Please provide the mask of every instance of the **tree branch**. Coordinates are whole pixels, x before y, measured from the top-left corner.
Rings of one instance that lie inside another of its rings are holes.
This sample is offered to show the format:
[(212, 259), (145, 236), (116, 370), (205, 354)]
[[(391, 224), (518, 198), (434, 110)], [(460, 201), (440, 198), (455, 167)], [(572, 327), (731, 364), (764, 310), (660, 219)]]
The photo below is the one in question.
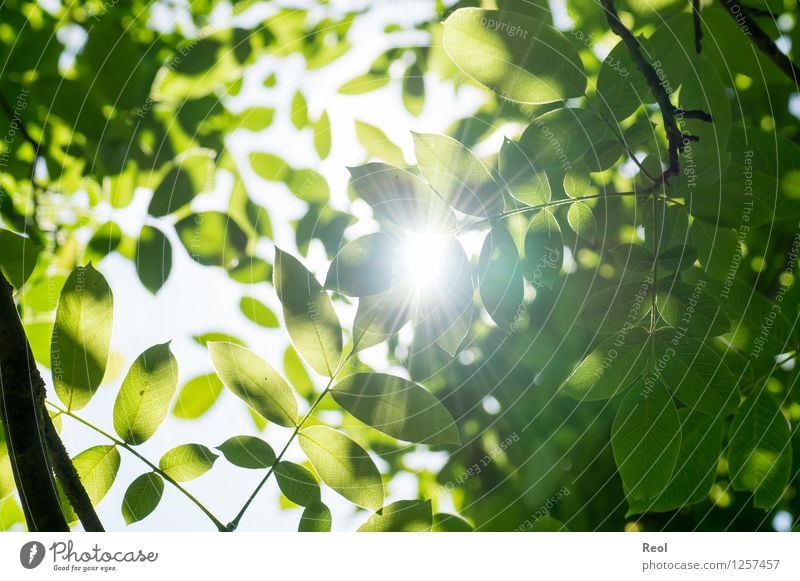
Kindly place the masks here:
[(63, 514), (49, 461), (45, 442), (43, 418), (46, 413), (44, 406), (45, 386), (36, 369), (33, 356), (13, 300), (13, 288), (0, 272), (0, 378), (0, 409), (13, 472), (29, 531), (68, 532), (69, 527)]
[[(672, 104), (668, 93), (662, 83), (658, 74), (642, 53), (642, 48), (635, 36), (621, 21), (612, 0), (600, 0), (606, 14), (607, 21), (611, 29), (625, 44), (635, 64), (645, 78), (648, 85), (660, 108), (668, 142), (668, 166), (661, 175), (658, 181), (667, 184), (670, 178), (677, 175), (680, 170), (679, 153), (684, 149), (686, 141), (696, 141), (698, 137), (691, 135), (684, 135), (678, 125), (678, 118), (688, 118), (698, 118), (702, 112), (696, 111), (683, 112), (675, 108)], [(711, 116), (706, 116), (703, 120), (711, 121)]]
[(87, 532), (104, 532), (104, 528), (86, 491), (62, 441), (57, 432), (50, 416), (45, 411), (44, 424), (45, 434), (53, 467), (57, 477), (69, 501)]
[(751, 16), (750, 9), (744, 6), (737, 0), (719, 0), (719, 2), (739, 26), (743, 33), (750, 38), (762, 53), (775, 63), (788, 78), (793, 81), (796, 86), (800, 83), (800, 67), (781, 51), (770, 37)]
[(702, 39), (703, 35), (700, 11), (700, 0), (692, 0), (693, 21), (694, 29), (695, 52), (700, 55), (702, 51)]

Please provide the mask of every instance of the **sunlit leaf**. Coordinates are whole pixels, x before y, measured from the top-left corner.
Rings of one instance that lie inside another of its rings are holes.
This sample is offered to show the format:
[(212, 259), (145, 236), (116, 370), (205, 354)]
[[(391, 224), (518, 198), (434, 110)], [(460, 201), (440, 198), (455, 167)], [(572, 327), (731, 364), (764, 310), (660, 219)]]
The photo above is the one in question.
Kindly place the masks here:
[(218, 376), (214, 372), (195, 377), (183, 385), (179, 392), (172, 412), (173, 416), (183, 419), (195, 419), (201, 417), (216, 403), (224, 386)]
[(451, 210), (430, 188), (425, 182), (415, 175), (405, 170), (381, 163), (370, 163), (357, 167), (349, 168), (351, 176), (350, 184), (354, 191), (371, 206), (376, 216), (402, 228), (413, 231), (428, 232), (445, 231), (455, 227), (455, 219)]
[(303, 512), (298, 528), (298, 532), (330, 532), (332, 523), (332, 518), (330, 510), (326, 505), (321, 502), (315, 502), (308, 505)]
[(276, 247), (273, 284), (283, 307), (284, 319), (291, 339), (300, 355), (320, 374), (330, 376), (337, 370), (342, 354), (342, 331), (330, 298), (325, 292), (314, 277), (297, 259)]
[(384, 507), (382, 511), (371, 516), (357, 531), (361, 532), (430, 532), (433, 524), (433, 518), (430, 500), (406, 500), (395, 502)]
[(492, 216), (500, 213), (503, 209), (502, 189), (495, 182), (485, 165), (466, 147), (452, 138), (444, 135), (414, 133), (414, 138), (416, 158), (422, 174), (430, 185), (442, 199), (454, 208), (468, 214), (479, 216)]
[(184, 482), (194, 480), (211, 469), (218, 456), (205, 446), (198, 444), (185, 444), (174, 447), (164, 454), (159, 462), (160, 469), (171, 478), (179, 482)]
[(301, 506), (308, 506), (320, 500), (320, 488), (315, 476), (301, 465), (287, 461), (282, 461), (276, 465), (275, 470), (276, 478), (281, 491), (290, 501)]
[(228, 461), (237, 466), (250, 469), (258, 469), (269, 468), (274, 462), (276, 457), (275, 453), (269, 444), (263, 440), (257, 437), (245, 435), (233, 436), (217, 447)]
[(279, 322), (276, 315), (264, 304), (260, 301), (252, 297), (241, 297), (239, 305), (240, 311), (252, 322), (260, 326), (267, 328), (275, 328), (279, 327)]
[(283, 378), (271, 365), (251, 351), (234, 343), (212, 342), (208, 346), (213, 365), (223, 383), (236, 395), (265, 418), (282, 426), (290, 427), (296, 424), (298, 412), (296, 399), (290, 387)]
[(343, 434), (325, 426), (309, 426), (300, 431), (299, 444), (324, 483), (356, 505), (376, 511), (383, 507), (384, 491), (380, 473), (369, 455), (357, 444)]
[(394, 265), (397, 252), (396, 248), (397, 242), (387, 235), (379, 232), (362, 236), (344, 246), (330, 264), (324, 287), (346, 295), (359, 297), (377, 294), (386, 291), (397, 277)]
[(546, 103), (582, 96), (586, 85), (586, 78), (581, 60), (572, 44), (559, 32), (548, 25), (545, 20), (508, 12), (464, 8), (454, 12), (445, 22), (443, 41), (448, 55), (466, 74), (505, 98), (525, 103)]
[(81, 409), (89, 402), (103, 379), (109, 354), (113, 313), (113, 298), (111, 290), (103, 276), (90, 265), (73, 270), (66, 282), (59, 298), (51, 347), (51, 367), (54, 386), (59, 399), (70, 409)]
[(518, 317), (520, 310), (524, 308), (524, 285), (522, 268), (517, 248), (512, 236), (502, 224), (497, 224), (490, 231), (484, 241), (479, 260), (479, 287), (481, 299), (485, 308), (494, 321), (500, 325), (511, 326)]
[(136, 478), (129, 486), (124, 496), (122, 507), (122, 513), (127, 525), (139, 521), (145, 518), (154, 511), (162, 498), (164, 486), (164, 482), (161, 476), (155, 473), (146, 473)]
[(71, 460), (86, 491), (92, 504), (96, 506), (103, 499), (115, 480), (121, 461), (119, 452), (114, 445), (103, 445), (90, 448), (82, 452)]
[(177, 362), (170, 349), (169, 342), (149, 347), (134, 361), (123, 382), (115, 402), (113, 415), (115, 432), (129, 444), (138, 445), (148, 440), (156, 431), (167, 415), (170, 402), (176, 390), (178, 378), (178, 369)]
[(331, 394), (337, 403), (354, 416), (375, 429), (402, 440), (434, 445), (460, 444), (460, 439), (458, 430), (449, 412), (438, 400), (420, 385), (399, 377), (378, 373), (358, 373), (344, 378), (335, 385)]

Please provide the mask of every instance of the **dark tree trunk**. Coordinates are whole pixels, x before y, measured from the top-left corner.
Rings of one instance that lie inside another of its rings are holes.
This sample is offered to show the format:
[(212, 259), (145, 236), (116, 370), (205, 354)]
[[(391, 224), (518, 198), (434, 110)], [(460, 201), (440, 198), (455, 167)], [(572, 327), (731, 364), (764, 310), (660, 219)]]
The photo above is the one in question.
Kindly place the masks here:
[(49, 459), (45, 433), (45, 386), (38, 371), (13, 299), (13, 288), (0, 273), (0, 409), (14, 475), (29, 531), (70, 531), (62, 511)]

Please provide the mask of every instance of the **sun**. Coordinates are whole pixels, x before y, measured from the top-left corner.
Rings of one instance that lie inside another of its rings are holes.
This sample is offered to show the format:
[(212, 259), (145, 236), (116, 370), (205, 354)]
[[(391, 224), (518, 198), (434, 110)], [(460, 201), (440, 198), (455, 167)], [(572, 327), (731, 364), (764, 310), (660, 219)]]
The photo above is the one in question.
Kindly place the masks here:
[(428, 232), (409, 233), (401, 239), (399, 263), (401, 280), (410, 287), (415, 294), (426, 294), (440, 285), (444, 273), (446, 269), (444, 235), (440, 233)]

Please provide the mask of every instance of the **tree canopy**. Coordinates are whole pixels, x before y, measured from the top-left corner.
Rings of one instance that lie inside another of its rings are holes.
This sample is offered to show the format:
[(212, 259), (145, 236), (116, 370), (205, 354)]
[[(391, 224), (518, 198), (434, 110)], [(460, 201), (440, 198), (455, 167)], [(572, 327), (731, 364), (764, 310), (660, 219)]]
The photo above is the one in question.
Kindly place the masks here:
[[(0, 529), (58, 530), (148, 527), (163, 504), (178, 498), (215, 530), (275, 529), (275, 523), (250, 507), (270, 489), (299, 531), (789, 530), (798, 526), (800, 292), (797, 257), (800, 246), (800, 33), (795, 0), (478, 0), (420, 2), (406, 11), (386, 3), (319, 3), (307, 9), (276, 1), (195, 0), (187, 3), (83, 1), (62, 4), (12, 0), (0, 4), (0, 405)], [(171, 314), (186, 333), (176, 333), (143, 303)]]

